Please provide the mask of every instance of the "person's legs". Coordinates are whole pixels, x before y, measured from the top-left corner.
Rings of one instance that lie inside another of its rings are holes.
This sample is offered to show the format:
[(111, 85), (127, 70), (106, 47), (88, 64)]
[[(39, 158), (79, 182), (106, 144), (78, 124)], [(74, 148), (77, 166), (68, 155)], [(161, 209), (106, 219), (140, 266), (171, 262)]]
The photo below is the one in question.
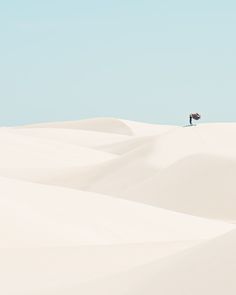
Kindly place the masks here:
[(190, 125), (192, 125), (192, 116), (190, 114)]

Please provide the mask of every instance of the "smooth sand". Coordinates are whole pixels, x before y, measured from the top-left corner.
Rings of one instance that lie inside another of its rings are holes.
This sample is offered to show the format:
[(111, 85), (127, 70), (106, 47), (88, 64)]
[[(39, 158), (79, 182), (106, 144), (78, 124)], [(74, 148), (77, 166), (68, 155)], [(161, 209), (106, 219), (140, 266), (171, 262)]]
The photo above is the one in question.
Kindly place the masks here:
[(92, 295), (141, 295), (148, 294), (179, 295), (200, 294), (207, 295), (236, 294), (236, 284), (234, 278), (236, 271), (236, 224), (236, 124), (231, 123), (204, 124), (194, 127), (155, 125), (111, 118), (100, 118), (73, 122), (46, 123), (24, 126), (0, 128), (0, 274), (1, 278), (0, 293), (5, 295), (75, 295), (79, 294)]

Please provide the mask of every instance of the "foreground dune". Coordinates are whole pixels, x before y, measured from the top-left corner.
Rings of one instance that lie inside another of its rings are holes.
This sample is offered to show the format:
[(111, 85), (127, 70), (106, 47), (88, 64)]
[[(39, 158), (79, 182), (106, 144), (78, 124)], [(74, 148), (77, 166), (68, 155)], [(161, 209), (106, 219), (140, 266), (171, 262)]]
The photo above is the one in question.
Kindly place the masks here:
[(236, 164), (236, 124), (230, 123), (204, 124), (189, 128), (174, 126), (154, 125), (110, 118), (100, 118), (73, 122), (46, 123), (14, 127), (0, 128), (0, 256), (1, 294), (27, 295), (118, 294), (162, 294), (166, 295), (179, 294), (236, 294), (236, 286), (233, 275), (236, 270), (235, 254), (236, 230), (236, 191), (235, 186)]
[[(236, 260), (235, 254), (236, 240), (236, 232), (235, 230), (230, 233), (219, 238), (172, 256), (159, 261), (153, 262), (140, 267), (137, 267), (129, 271), (100, 280), (98, 280), (93, 283), (83, 285), (77, 289), (71, 290), (71, 294), (102, 294), (106, 295), (111, 294), (117, 295), (124, 294), (171, 294), (186, 295), (191, 294), (195, 295), (200, 294), (217, 294), (215, 295), (227, 294), (231, 295), (235, 294), (235, 282)], [(52, 292), (51, 294), (60, 294), (59, 289), (56, 293)]]

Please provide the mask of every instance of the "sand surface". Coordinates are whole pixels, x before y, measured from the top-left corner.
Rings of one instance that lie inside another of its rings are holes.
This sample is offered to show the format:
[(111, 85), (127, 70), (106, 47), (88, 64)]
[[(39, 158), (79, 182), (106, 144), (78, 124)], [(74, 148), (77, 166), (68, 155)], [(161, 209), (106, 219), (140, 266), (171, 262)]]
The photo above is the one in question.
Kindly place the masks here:
[(236, 123), (200, 124), (194, 127), (155, 125), (111, 118), (99, 118), (70, 122), (53, 122), (23, 126), (0, 128), (0, 275), (1, 279), (0, 294), (7, 295), (129, 295), (161, 294), (166, 295), (236, 295), (236, 289), (236, 183)]

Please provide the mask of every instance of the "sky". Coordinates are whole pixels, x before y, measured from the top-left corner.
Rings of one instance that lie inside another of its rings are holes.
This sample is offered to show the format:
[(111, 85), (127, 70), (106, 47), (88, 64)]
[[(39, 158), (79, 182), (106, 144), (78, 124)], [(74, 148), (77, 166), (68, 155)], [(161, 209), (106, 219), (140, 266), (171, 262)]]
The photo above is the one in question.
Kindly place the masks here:
[(201, 0), (197, 1), (178, 0), (121, 0), (117, 1), (107, 0), (69, 0), (65, 1), (55, 0), (28, 1), (24, 0), (0, 1), (0, 102), (0, 125), (16, 125), (37, 122), (75, 120), (98, 117), (114, 117), (160, 124), (173, 124), (182, 125), (187, 122), (189, 113), (198, 112), (202, 114), (202, 122), (236, 121), (236, 1)]

